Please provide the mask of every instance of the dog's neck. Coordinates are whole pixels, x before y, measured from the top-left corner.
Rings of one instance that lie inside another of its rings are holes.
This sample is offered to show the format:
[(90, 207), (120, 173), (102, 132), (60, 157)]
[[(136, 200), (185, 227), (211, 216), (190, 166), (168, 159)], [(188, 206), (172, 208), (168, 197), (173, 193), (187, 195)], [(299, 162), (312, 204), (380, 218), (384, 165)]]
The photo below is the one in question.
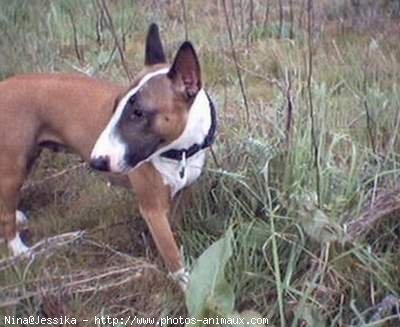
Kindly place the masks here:
[[(216, 128), (216, 115), (214, 106), (206, 92), (202, 88), (197, 95), (190, 109), (187, 123), (182, 134), (174, 141), (167, 146), (160, 149), (147, 160), (152, 163), (162, 176), (165, 184), (169, 185), (171, 189), (171, 196), (173, 196), (182, 188), (190, 184), (200, 176), (205, 160), (205, 155), (204, 151), (206, 147), (210, 146), (214, 139)], [(195, 151), (190, 149), (196, 148)]]
[[(160, 154), (162, 157), (170, 159), (179, 161), (184, 159), (188, 159), (200, 151), (212, 145), (214, 141), (217, 127), (215, 107), (207, 93), (202, 90), (200, 91), (205, 93), (208, 100), (211, 121), (207, 133), (201, 142), (194, 142), (189, 146), (183, 146), (179, 144), (175, 144), (173, 148), (164, 152)], [(191, 132), (188, 131), (186, 135), (185, 134), (186, 128), (181, 137), (184, 141), (183, 143), (189, 143), (185, 141), (189, 141)], [(203, 134), (204, 130), (200, 130), (198, 134)], [(188, 126), (188, 130), (192, 127)], [(202, 110), (206, 110), (203, 107)], [(202, 96), (204, 94), (199, 94)], [(202, 105), (198, 105), (202, 107)]]
[(188, 159), (200, 151), (210, 146), (214, 140), (216, 129), (216, 114), (214, 105), (206, 92), (202, 88), (197, 95), (190, 109), (187, 122), (183, 132), (177, 139), (166, 146), (160, 149), (151, 157), (158, 156), (172, 160), (181, 161), (184, 154), (187, 160)]

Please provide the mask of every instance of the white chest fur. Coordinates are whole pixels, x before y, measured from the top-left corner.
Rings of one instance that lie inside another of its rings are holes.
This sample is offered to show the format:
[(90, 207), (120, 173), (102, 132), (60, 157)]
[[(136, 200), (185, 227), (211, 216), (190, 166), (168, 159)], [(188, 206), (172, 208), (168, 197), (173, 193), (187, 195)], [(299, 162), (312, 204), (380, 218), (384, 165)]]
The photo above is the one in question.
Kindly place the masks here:
[(212, 123), (211, 118), (211, 108), (209, 100), (203, 88), (197, 95), (190, 109), (187, 123), (183, 132), (178, 139), (167, 146), (159, 150), (149, 158), (149, 159), (162, 176), (165, 184), (170, 185), (172, 197), (178, 191), (194, 182), (200, 176), (205, 160), (205, 150), (200, 151), (187, 159), (184, 168), (185, 172), (183, 178), (179, 172), (182, 167), (182, 162), (162, 157), (159, 154), (171, 149), (187, 149), (194, 144), (202, 144), (210, 129)]
[(151, 161), (155, 167), (159, 172), (162, 175), (164, 183), (170, 186), (171, 190), (171, 196), (174, 196), (178, 191), (187, 186), (193, 183), (200, 175), (205, 162), (205, 151), (203, 150), (187, 159), (184, 176), (182, 178), (179, 172), (181, 168), (181, 164), (179, 161), (168, 159), (158, 156), (152, 159)]

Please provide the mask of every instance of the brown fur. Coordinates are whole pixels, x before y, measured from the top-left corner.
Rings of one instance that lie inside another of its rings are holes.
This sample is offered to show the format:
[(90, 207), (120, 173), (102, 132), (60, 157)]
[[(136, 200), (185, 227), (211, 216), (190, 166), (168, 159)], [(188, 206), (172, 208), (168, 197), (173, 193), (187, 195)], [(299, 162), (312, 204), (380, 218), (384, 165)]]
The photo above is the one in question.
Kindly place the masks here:
[[(40, 145), (49, 142), (55, 142), (69, 148), (87, 161), (97, 138), (110, 119), (116, 100), (124, 95), (125, 89), (110, 83), (79, 75), (67, 74), (33, 74), (10, 78), (0, 83), (0, 202), (0, 213), (1, 233), (6, 240), (12, 240), (16, 234), (15, 212), (19, 201), (19, 191), (28, 173), (28, 168), (40, 150)], [(140, 210), (149, 227), (157, 247), (170, 271), (179, 270), (182, 266), (180, 255), (169, 225), (167, 217), (171, 206), (169, 187), (164, 185), (161, 177), (151, 164), (145, 164), (128, 174), (138, 199)], [(169, 104), (164, 115), (155, 126), (170, 139), (176, 138), (176, 133), (183, 130), (185, 118), (174, 113), (173, 104)], [(160, 64), (145, 69), (138, 79), (151, 71), (159, 69)], [(170, 121), (168, 129), (163, 121), (167, 116)]]
[(80, 75), (56, 74), (32, 74), (10, 78), (0, 83), (0, 150), (2, 154), (0, 158), (0, 211), (0, 220), (3, 226), (3, 235), (7, 241), (14, 238), (16, 232), (15, 215), (19, 198), (19, 190), (28, 173), (29, 168), (40, 150), (40, 144), (46, 142), (54, 142), (67, 146), (87, 160), (89, 159), (90, 151), (103, 127), (107, 122), (111, 114), (112, 101), (122, 90), (117, 86)]

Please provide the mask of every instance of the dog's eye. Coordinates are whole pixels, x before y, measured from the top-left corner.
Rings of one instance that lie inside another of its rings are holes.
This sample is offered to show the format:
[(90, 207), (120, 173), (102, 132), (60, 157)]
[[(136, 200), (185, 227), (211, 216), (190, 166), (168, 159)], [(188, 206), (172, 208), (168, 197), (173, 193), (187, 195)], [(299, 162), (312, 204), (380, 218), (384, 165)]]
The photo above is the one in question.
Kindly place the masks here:
[(142, 111), (138, 109), (134, 109), (132, 114), (131, 114), (130, 118), (132, 121), (137, 120), (143, 119), (144, 115)]

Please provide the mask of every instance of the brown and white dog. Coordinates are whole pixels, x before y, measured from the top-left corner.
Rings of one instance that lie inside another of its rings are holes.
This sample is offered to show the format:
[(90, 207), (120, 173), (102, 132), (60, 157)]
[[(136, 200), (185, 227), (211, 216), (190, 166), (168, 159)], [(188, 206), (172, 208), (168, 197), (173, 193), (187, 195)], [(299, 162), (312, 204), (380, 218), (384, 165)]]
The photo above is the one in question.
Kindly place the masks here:
[(157, 26), (153, 23), (149, 29), (146, 42), (145, 68), (137, 80), (128, 90), (113, 84), (79, 75), (67, 74), (37, 74), (17, 76), (0, 82), (0, 220), (2, 234), (13, 254), (27, 253), (30, 249), (21, 241), (15, 221), (24, 219), (23, 213), (17, 210), (21, 187), (33, 163), (44, 146), (64, 146), (78, 154), (95, 168), (104, 171), (126, 173), (138, 199), (140, 211), (148, 226), (158, 249), (173, 277), (184, 284), (186, 280), (182, 259), (168, 221), (168, 217), (174, 194), (198, 178), (204, 165), (205, 155), (204, 151), (212, 142), (215, 130), (215, 112), (212, 104), (202, 87), (199, 63), (192, 46), (187, 42), (182, 45), (171, 67), (167, 66)]

